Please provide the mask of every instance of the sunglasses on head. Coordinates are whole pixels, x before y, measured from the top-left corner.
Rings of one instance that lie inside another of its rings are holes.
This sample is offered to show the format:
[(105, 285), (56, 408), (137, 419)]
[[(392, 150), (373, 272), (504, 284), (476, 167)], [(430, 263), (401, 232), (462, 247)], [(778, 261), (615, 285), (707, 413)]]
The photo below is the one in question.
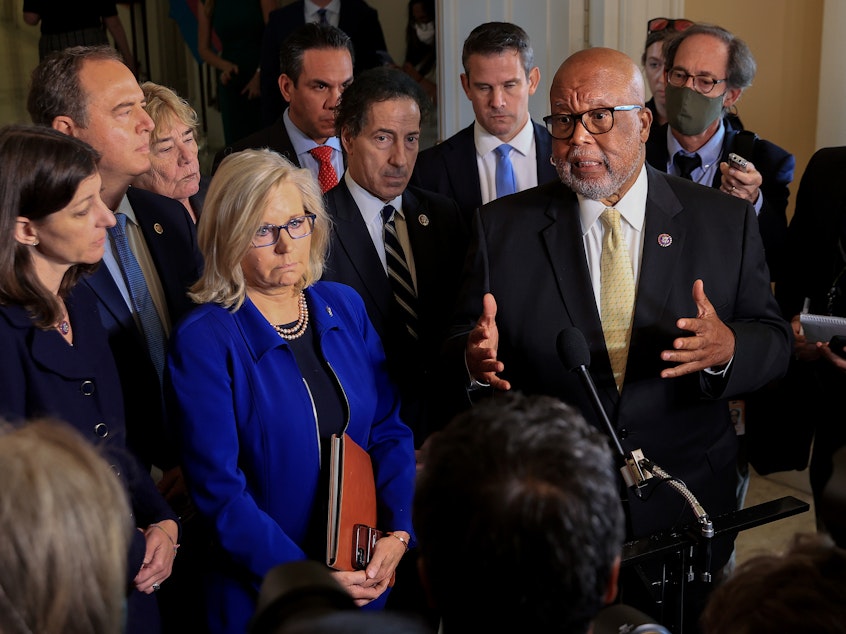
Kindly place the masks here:
[(648, 35), (654, 33), (668, 30), (672, 30), (677, 32), (681, 32), (694, 25), (693, 21), (686, 19), (671, 19), (660, 17), (662, 18), (654, 18), (648, 21)]

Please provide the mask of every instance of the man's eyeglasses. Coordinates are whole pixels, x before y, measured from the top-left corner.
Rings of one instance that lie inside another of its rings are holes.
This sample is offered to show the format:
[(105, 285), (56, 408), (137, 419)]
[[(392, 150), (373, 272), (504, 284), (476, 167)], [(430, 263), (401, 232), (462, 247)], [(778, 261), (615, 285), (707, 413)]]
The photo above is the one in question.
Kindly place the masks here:
[(659, 18), (654, 18), (648, 21), (648, 26), (647, 35), (667, 30), (681, 32), (689, 28), (695, 24), (693, 21), (686, 19), (670, 19), (661, 17)]
[(630, 111), (643, 108), (638, 105), (623, 105), (614, 107), (592, 109), (581, 113), (547, 115), (543, 120), (551, 136), (556, 139), (567, 140), (571, 138), (575, 131), (576, 124), (579, 120), (587, 131), (593, 135), (608, 133), (614, 126), (614, 113), (620, 111)]
[(693, 75), (688, 73), (682, 68), (674, 67), (667, 71), (667, 82), (674, 87), (684, 87), (687, 83), (688, 79), (693, 78), (693, 89), (702, 94), (708, 94), (713, 90), (715, 86), (726, 81), (726, 79), (715, 79), (707, 75)]
[(285, 230), (292, 239), (298, 239), (303, 238), (309, 235), (313, 232), (314, 222), (316, 218), (316, 214), (308, 214), (290, 219), (286, 225), (275, 225), (269, 224), (261, 225), (254, 234), (252, 241), (252, 246), (256, 248), (267, 247), (275, 245), (279, 239), (281, 230)]

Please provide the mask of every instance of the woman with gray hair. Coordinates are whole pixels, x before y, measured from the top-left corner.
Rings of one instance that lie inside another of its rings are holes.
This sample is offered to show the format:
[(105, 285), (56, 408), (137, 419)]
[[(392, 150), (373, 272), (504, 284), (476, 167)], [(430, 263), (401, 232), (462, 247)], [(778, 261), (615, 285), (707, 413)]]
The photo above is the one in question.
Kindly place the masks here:
[(0, 605), (0, 632), (61, 632), (65, 634), (114, 634), (123, 631), (127, 569), (126, 555), (133, 530), (127, 496), (102, 453), (69, 425), (56, 419), (40, 419), (19, 428), (0, 425), (0, 481), (4, 482), (3, 503), (0, 508)]
[(208, 579), (209, 625), (212, 632), (244, 632), (255, 607), (258, 589), (265, 574), (279, 563), (305, 559), (326, 560), (326, 524), (330, 435), (347, 433), (373, 460), (379, 510), (378, 527), (388, 534), (377, 541), (367, 570), (333, 573), (359, 605), (381, 605), (392, 575), (412, 539), (410, 513), (415, 473), (412, 433), (399, 419), (399, 398), (387, 375), (383, 349), (359, 296), (348, 286), (320, 281), (331, 231), (321, 192), (311, 172), (268, 150), (246, 150), (224, 158), (211, 183), (197, 237), (206, 262), (204, 272), (189, 294), (200, 305), (181, 322), (170, 341), (166, 390), (182, 451), (183, 467), (195, 505), (211, 525), (218, 550)]
[(151, 169), (134, 180), (133, 185), (182, 202), (195, 224), (199, 218), (208, 184), (207, 179), (201, 177), (196, 136), (198, 125), (198, 115), (189, 103), (168, 87), (147, 81), (141, 85), (146, 101), (145, 109), (155, 125), (150, 137), (150, 153)]

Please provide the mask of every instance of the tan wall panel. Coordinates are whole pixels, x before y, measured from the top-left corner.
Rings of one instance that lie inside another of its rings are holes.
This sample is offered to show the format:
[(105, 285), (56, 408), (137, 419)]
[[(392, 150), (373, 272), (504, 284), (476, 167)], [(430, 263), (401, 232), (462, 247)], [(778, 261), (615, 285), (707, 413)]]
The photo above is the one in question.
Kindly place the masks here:
[(795, 154), (797, 165), (787, 216), (792, 216), (797, 191), (802, 172), (815, 149), (823, 6), (822, 0), (685, 0), (685, 18), (717, 24), (740, 36), (750, 47), (758, 65), (755, 81), (738, 102), (739, 113), (746, 127)]

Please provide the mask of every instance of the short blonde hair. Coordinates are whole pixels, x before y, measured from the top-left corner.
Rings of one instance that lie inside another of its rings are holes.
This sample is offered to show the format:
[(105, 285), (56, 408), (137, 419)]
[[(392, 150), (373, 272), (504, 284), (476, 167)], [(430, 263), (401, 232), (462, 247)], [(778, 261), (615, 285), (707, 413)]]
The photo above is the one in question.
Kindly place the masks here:
[(46, 419), (32, 422), (17, 429), (0, 422), (0, 478), (4, 489), (0, 506), (0, 632), (61, 632), (65, 634), (109, 634), (121, 631), (127, 584), (127, 556), (132, 529), (129, 502), (118, 478), (98, 451), (67, 423)]
[(205, 261), (203, 274), (190, 290), (189, 297), (198, 304), (212, 302), (235, 311), (241, 306), (246, 296), (246, 286), (241, 263), (251, 246), (252, 238), (262, 222), (262, 217), (270, 191), (278, 185), (286, 183), (294, 185), (300, 192), (305, 212), (316, 214), (307, 269), (296, 290), (302, 290), (321, 278), (328, 250), (331, 230), (331, 221), (326, 211), (321, 191), (311, 170), (298, 168), (283, 156), (269, 149), (240, 151), (227, 156), (220, 164), (211, 182), (198, 226), (198, 242)]
[(155, 143), (160, 137), (160, 127), (170, 115), (190, 128), (195, 135), (198, 129), (199, 121), (198, 115), (188, 102), (171, 89), (153, 82), (148, 81), (140, 84), (146, 100), (145, 110), (153, 121), (155, 126), (150, 139), (151, 144)]

